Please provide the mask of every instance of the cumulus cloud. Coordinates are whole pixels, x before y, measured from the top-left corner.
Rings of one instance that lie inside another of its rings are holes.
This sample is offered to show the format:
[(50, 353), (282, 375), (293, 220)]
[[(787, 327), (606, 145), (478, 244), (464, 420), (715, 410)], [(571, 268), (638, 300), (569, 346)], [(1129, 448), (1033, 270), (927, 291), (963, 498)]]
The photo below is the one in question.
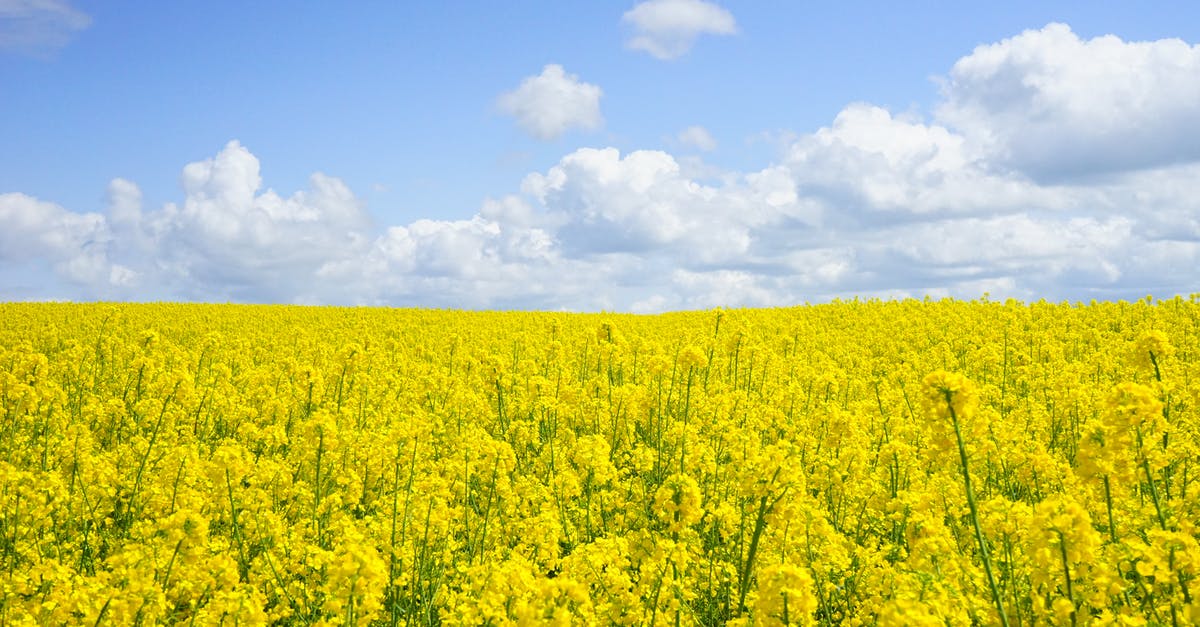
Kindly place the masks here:
[(736, 21), (731, 13), (717, 4), (700, 0), (649, 0), (638, 4), (624, 14), (621, 20), (632, 27), (633, 33), (626, 43), (630, 49), (643, 51), (661, 60), (675, 59), (688, 53), (698, 37), (705, 34), (720, 35), (731, 35), (737, 32)]
[(117, 177), (110, 182), (107, 192), (107, 199), (109, 210), (109, 216), (114, 224), (131, 226), (135, 227), (140, 225), (142, 212), (142, 194), (140, 188), (133, 182)]
[(599, 104), (602, 93), (601, 87), (581, 81), (575, 74), (567, 74), (562, 66), (555, 64), (545, 65), (540, 75), (525, 78), (517, 88), (501, 95), (496, 102), (501, 111), (515, 118), (518, 126), (531, 135), (542, 140), (554, 140), (570, 129), (597, 130), (604, 124)]
[(1133, 238), (1131, 220), (1119, 217), (1102, 218), (1090, 217), (1058, 218), (1018, 214), (997, 217), (953, 219), (907, 226), (896, 230), (883, 249), (907, 261), (904, 265), (921, 267), (932, 275), (972, 278), (998, 273), (1047, 286), (1064, 273), (1073, 272), (1075, 279), (1094, 284), (1110, 284), (1121, 278), (1120, 256)]
[(60, 0), (0, 0), (0, 49), (36, 56), (45, 56), (64, 46), (77, 34), (90, 26), (91, 18), (67, 2)]
[(1083, 41), (1066, 24), (1052, 24), (993, 44), (980, 46), (954, 64), (942, 87), (944, 101), (937, 111), (938, 118), (956, 129), (986, 152), (991, 167), (1011, 169), (1043, 182), (1055, 182), (1078, 177), (1155, 167), (1200, 159), (1200, 47), (1173, 38), (1147, 42), (1126, 42), (1112, 34)]
[(622, 156), (616, 148), (597, 149), (583, 148), (568, 155), (544, 173), (532, 173), (524, 180), (521, 190), (535, 201), (539, 211), (554, 224), (561, 247), (573, 256), (612, 253), (670, 253), (679, 264), (712, 264), (738, 259), (751, 252), (755, 231), (784, 220), (809, 221), (813, 218), (798, 201), (789, 178), (773, 170), (748, 175), (716, 187), (699, 183), (683, 174), (679, 163), (667, 152), (638, 150)]
[(703, 272), (697, 272), (680, 269), (673, 272), (671, 278), (673, 285), (683, 296), (681, 300), (684, 307), (695, 309), (703, 309), (721, 306), (731, 303), (741, 306), (762, 307), (790, 303), (789, 295), (780, 289), (780, 285), (763, 285), (770, 279), (745, 271), (722, 269)]
[(17, 264), (32, 259), (51, 264), (58, 274), (82, 289), (84, 296), (100, 297), (109, 293), (112, 287), (133, 284), (137, 273), (126, 267), (112, 262), (109, 253), (113, 239), (105, 216), (94, 213), (82, 214), (71, 212), (58, 205), (18, 193), (0, 194), (0, 260), (7, 264)]
[(142, 219), (144, 232), (156, 245), (156, 269), (166, 285), (179, 286), (185, 292), (201, 291), (207, 298), (246, 300), (259, 298), (286, 299), (309, 288), (313, 274), (326, 263), (360, 254), (368, 245), (371, 222), (358, 199), (341, 180), (318, 172), (310, 176), (309, 188), (284, 197), (270, 189), (262, 190), (259, 160), (237, 141), (230, 141), (215, 157), (185, 165), (180, 181), (186, 197), (181, 203), (171, 203)]
[[(913, 149), (944, 141), (940, 131), (851, 107), (829, 127), (798, 138), (792, 151), (805, 157), (705, 185), (689, 177), (671, 155), (658, 151), (576, 150), (546, 170), (527, 175), (519, 193), (485, 201), (473, 217), (459, 220), (418, 220), (406, 225), (376, 226), (344, 182), (315, 173), (307, 189), (284, 196), (262, 186), (258, 159), (237, 142), (183, 169), (183, 200), (146, 212), (137, 185), (117, 178), (109, 186), (107, 214), (77, 213), (22, 194), (0, 195), (0, 271), (46, 264), (81, 297), (528, 308), (655, 311), (690, 307), (778, 305), (848, 296), (976, 296), (984, 290), (998, 297), (1136, 297), (1147, 291), (1178, 293), (1196, 289), (1192, 269), (1200, 256), (1199, 166), (1146, 172), (1109, 184), (1042, 190), (1036, 186), (963, 209), (944, 201), (906, 205), (890, 195), (875, 198), (876, 178), (902, 166), (917, 173), (939, 159), (936, 151)], [(853, 170), (834, 182), (843, 190), (833, 194), (822, 161), (875, 167), (856, 178)], [(996, 185), (986, 169), (948, 168), (961, 187)], [(888, 141), (873, 135), (894, 125), (901, 129)], [(957, 194), (938, 187), (933, 177), (928, 195)]]
[(1060, 208), (1070, 202), (1060, 189), (1042, 187), (1017, 174), (991, 171), (986, 161), (981, 161), (964, 137), (944, 127), (895, 116), (880, 107), (855, 102), (837, 114), (832, 125), (795, 139), (787, 150), (784, 161), (808, 196), (827, 206), (835, 217), (873, 213), (920, 214), (987, 212), (1035, 206), (1048, 209)]
[[(455, 307), (657, 311), (692, 307), (782, 305), (857, 296), (896, 298), (930, 296), (1073, 299), (1167, 296), (1200, 291), (1200, 160), (1181, 147), (1169, 159), (1144, 152), (1134, 161), (1093, 159), (1086, 173), (1021, 152), (1013, 114), (1001, 111), (1051, 112), (1062, 122), (1055, 127), (1026, 126), (1062, 161), (1074, 158), (1066, 144), (1080, 141), (1103, 153), (1129, 120), (1099, 125), (1097, 113), (1067, 97), (1013, 95), (1021, 105), (1004, 104), (1002, 83), (1031, 84), (1048, 61), (1028, 62), (1041, 49), (1019, 38), (1057, 37), (1067, 48), (1092, 45), (1053, 25), (998, 44), (1001, 73), (963, 70), (994, 48), (982, 47), (955, 65), (942, 106), (928, 119), (863, 103), (849, 103), (823, 127), (789, 136), (776, 162), (754, 170), (714, 172), (664, 151), (578, 148), (524, 178), (462, 219), (420, 219), (407, 224), (376, 224), (352, 189), (335, 177), (316, 172), (303, 190), (282, 194), (264, 186), (258, 159), (237, 141), (181, 170), (181, 200), (147, 209), (136, 183), (118, 178), (110, 182), (105, 213), (79, 213), (20, 193), (0, 194), (0, 291), (17, 294), (16, 275), (52, 272), (66, 293), (92, 298), (270, 301)], [(1175, 45), (1118, 43), (1115, 50), (1157, 50), (1141, 69), (1151, 81), (1181, 63)], [(1127, 66), (1114, 62), (1089, 69), (1101, 84), (1107, 71), (1119, 82)], [(1175, 114), (1180, 135), (1192, 132), (1181, 112)], [(966, 109), (968, 91), (988, 107)], [(1149, 117), (1135, 123), (1148, 132), (1157, 128)], [(1086, 93), (1092, 82), (1075, 82)]]
[(68, 292), (84, 298), (172, 299), (214, 301), (383, 304), (470, 307), (614, 308), (608, 294), (595, 294), (589, 281), (618, 282), (611, 272), (626, 272), (627, 262), (591, 263), (561, 257), (553, 234), (537, 225), (552, 225), (525, 200), (514, 196), (486, 202), (478, 214), (467, 220), (418, 220), (403, 226), (380, 227), (372, 222), (361, 202), (341, 180), (318, 172), (311, 176), (308, 188), (285, 196), (263, 187), (259, 159), (237, 141), (231, 141), (213, 157), (185, 165), (180, 180), (184, 199), (146, 212), (137, 184), (115, 178), (108, 187), (107, 213), (77, 213), (23, 194), (0, 194), (0, 293), (20, 291), (33, 298), (59, 297), (52, 285), (33, 292), (16, 281), (43, 264), (76, 290)]

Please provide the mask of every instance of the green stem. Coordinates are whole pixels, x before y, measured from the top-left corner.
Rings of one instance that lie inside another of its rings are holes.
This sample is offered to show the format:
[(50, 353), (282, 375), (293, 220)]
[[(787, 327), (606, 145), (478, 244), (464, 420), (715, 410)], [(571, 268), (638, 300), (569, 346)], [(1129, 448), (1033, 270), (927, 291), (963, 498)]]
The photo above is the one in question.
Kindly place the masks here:
[(1056, 529), (1055, 531), (1059, 537), (1059, 543), (1060, 553), (1062, 561), (1067, 595), (1073, 607), (1071, 615), (1072, 626), (1076, 625), (1077, 621), (1077, 613), (1075, 609), (1075, 600), (1073, 592), (1073, 587), (1067, 554), (1065, 538), (1062, 532)]
[[(762, 534), (766, 526), (766, 516), (783, 497), (789, 488), (785, 487), (777, 497), (768, 503), (769, 494), (763, 495), (760, 500), (754, 528), (744, 567), (740, 573), (738, 611), (740, 613), (746, 611), (745, 601), (750, 585), (752, 572)], [(768, 485), (773, 485), (781, 469), (777, 468)]]
[(688, 416), (690, 409), (690, 393), (693, 385), (695, 370), (695, 366), (689, 366), (688, 379), (685, 395), (685, 400), (683, 412), (683, 425), (680, 448), (680, 474), (686, 474), (686, 469), (685, 459), (686, 457), (686, 440), (688, 420)]
[(238, 553), (238, 559), (240, 580), (244, 582), (248, 580), (249, 564), (246, 555), (243, 536), (241, 528), (237, 518), (238, 511), (236, 506), (228, 467), (225, 471), (225, 477), (230, 508), (231, 526), (231, 534), (237, 543)]
[(948, 390), (943, 390), (943, 394), (947, 404), (955, 433), (959, 453), (967, 500), (976, 539), (979, 547), (984, 568), (991, 594), (1003, 627), (1008, 627), (1008, 621), (1001, 597), (994, 578), (990, 556), (982, 533), (968, 466), (968, 461), (958, 419), (952, 403), (952, 393)]
[(1113, 514), (1112, 502), (1109, 476), (1105, 475), (1103, 478), (1103, 482), (1105, 493), (1105, 497), (1107, 512), (1109, 527), (1109, 534), (1112, 542), (1117, 542), (1117, 538)]
[(1151, 473), (1146, 455), (1142, 452), (1144, 448), (1142, 433), (1140, 427), (1137, 428), (1137, 438), (1142, 469), (1144, 470), (1149, 489), (1156, 512), (1157, 518), (1161, 529), (1165, 531), (1167, 530), (1166, 520), (1161, 505), (1156, 486)]

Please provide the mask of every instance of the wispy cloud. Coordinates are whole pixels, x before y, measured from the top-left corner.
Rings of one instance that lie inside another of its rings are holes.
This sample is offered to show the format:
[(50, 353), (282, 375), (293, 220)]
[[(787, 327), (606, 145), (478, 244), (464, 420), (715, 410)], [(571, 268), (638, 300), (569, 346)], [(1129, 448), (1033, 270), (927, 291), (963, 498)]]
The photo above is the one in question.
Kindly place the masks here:
[(678, 142), (684, 146), (705, 152), (715, 150), (717, 146), (717, 142), (708, 131), (702, 126), (690, 126), (679, 133), (676, 138)]
[(88, 28), (92, 21), (89, 16), (62, 0), (0, 0), (0, 50), (40, 57), (48, 56), (65, 46), (76, 34)]

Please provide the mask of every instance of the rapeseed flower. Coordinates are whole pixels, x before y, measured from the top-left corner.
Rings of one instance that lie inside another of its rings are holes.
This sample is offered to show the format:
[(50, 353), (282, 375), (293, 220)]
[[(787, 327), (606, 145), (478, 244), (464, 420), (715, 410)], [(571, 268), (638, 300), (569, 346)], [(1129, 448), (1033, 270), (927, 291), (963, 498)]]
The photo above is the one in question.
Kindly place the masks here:
[(944, 301), (845, 302), (785, 309), (681, 312), (656, 316), (195, 305), (0, 304), (0, 624), (804, 624), (884, 625), (1193, 624), (1200, 622), (1200, 497), (1196, 301), (1066, 304)]

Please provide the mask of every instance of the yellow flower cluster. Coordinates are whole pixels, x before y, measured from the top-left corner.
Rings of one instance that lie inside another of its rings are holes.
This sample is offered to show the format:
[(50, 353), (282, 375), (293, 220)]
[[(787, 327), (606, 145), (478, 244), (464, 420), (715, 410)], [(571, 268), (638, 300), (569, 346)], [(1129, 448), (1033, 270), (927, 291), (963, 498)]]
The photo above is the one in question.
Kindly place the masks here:
[(843, 302), (786, 309), (681, 312), (654, 316), (210, 305), (0, 304), (0, 625), (84, 624), (313, 625), (718, 625), (1195, 625), (1200, 617), (1200, 302), (1175, 300), (1080, 305), (978, 301)]

